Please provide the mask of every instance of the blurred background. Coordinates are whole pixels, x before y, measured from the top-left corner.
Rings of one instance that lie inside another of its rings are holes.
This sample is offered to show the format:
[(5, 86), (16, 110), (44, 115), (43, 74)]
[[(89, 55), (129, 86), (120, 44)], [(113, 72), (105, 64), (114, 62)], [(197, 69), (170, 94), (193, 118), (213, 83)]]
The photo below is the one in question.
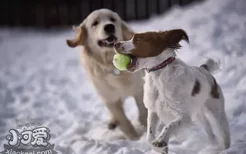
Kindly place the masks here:
[[(146, 142), (144, 136), (138, 141), (112, 140), (122, 136), (119, 130), (107, 131), (108, 110), (99, 98), (86, 73), (80, 59), (81, 48), (69, 48), (66, 44), (66, 39), (74, 37), (72, 26), (80, 24), (91, 11), (102, 8), (108, 8), (118, 13), (129, 25), (136, 32), (153, 31), (181, 28), (186, 31), (190, 39), (190, 45), (184, 44), (177, 54), (179, 58), (191, 65), (199, 65), (209, 58), (213, 58), (221, 62), (221, 69), (214, 76), (223, 89), (226, 101), (225, 106), (230, 125), (232, 144), (231, 148), (222, 153), (235, 154), (246, 154), (246, 60), (246, 0), (48, 0), (0, 0), (0, 153), (3, 149), (3, 145), (7, 143), (6, 137), (10, 129), (19, 128), (30, 122), (40, 123), (50, 129), (51, 137), (51, 143), (55, 144), (55, 149), (63, 154), (155, 154)], [(186, 134), (187, 138), (183, 143), (174, 142), (170, 143), (170, 154), (196, 154), (205, 147), (206, 139), (198, 128)], [(131, 97), (126, 102), (124, 107), (127, 112), (127, 116), (135, 124), (137, 117), (137, 110)]]
[(147, 19), (153, 15), (160, 14), (166, 11), (172, 7), (176, 5), (183, 6), (187, 5), (195, 1), (202, 1), (200, 0), (52, 0), (48, 1), (38, 0), (1, 0), (0, 5), (0, 19), (1, 17), (0, 26), (21, 27), (27, 27), (31, 26), (36, 27), (47, 28), (56, 26), (57, 27), (62, 27), (72, 25), (76, 23), (80, 23), (88, 14), (94, 10), (102, 8), (107, 8), (112, 10), (118, 13), (125, 21), (140, 20)]

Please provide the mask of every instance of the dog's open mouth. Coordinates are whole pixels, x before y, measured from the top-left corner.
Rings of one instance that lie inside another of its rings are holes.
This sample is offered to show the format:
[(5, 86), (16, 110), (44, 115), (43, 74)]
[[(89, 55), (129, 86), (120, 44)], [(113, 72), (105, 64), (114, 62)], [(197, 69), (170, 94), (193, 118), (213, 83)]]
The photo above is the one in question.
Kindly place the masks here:
[(131, 54), (127, 55), (131, 57), (131, 61), (127, 68), (128, 71), (134, 72), (136, 68), (137, 61), (137, 57)]
[(104, 47), (113, 47), (115, 42), (117, 41), (117, 38), (113, 35), (111, 35), (105, 39), (101, 40), (98, 41), (99, 46)]

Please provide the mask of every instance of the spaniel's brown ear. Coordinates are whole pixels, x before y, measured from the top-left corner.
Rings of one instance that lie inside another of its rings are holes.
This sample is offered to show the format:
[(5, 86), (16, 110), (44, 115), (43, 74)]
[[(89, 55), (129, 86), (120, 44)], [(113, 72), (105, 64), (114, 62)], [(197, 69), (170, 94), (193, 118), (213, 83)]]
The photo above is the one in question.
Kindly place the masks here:
[(86, 35), (86, 30), (84, 26), (77, 26), (72, 28), (76, 31), (77, 34), (74, 39), (72, 39), (66, 40), (68, 46), (72, 48), (77, 47), (79, 45), (84, 45), (85, 43), (86, 37), (87, 33)]
[(173, 29), (175, 30), (171, 30), (163, 32), (162, 39), (163, 37), (163, 42), (166, 42), (167, 47), (172, 48), (177, 48), (182, 47), (179, 44), (179, 43), (181, 40), (185, 40), (188, 44), (189, 43), (189, 39), (187, 34), (184, 30), (180, 29)]
[(122, 28), (123, 38), (124, 41), (129, 40), (133, 37), (134, 33), (132, 29), (130, 29), (124, 21), (122, 21), (121, 28)]

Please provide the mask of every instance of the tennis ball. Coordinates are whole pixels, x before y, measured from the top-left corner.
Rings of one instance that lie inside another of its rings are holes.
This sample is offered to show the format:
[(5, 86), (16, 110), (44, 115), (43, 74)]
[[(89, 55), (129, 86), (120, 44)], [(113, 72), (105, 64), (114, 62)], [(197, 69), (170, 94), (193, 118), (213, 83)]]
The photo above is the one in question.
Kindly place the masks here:
[(131, 60), (130, 56), (122, 54), (117, 53), (117, 54), (114, 55), (113, 59), (113, 63), (115, 67), (121, 71), (123, 71), (127, 70), (127, 66), (130, 64)]

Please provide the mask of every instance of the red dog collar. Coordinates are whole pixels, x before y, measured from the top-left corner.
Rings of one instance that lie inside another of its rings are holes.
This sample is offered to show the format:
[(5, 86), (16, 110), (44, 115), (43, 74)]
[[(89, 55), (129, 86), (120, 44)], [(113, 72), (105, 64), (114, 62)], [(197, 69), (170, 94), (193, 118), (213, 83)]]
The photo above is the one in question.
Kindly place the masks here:
[(154, 71), (161, 69), (165, 67), (169, 64), (173, 62), (175, 59), (175, 57), (169, 57), (168, 59), (164, 61), (160, 64), (149, 69), (146, 69), (146, 70), (148, 73)]

